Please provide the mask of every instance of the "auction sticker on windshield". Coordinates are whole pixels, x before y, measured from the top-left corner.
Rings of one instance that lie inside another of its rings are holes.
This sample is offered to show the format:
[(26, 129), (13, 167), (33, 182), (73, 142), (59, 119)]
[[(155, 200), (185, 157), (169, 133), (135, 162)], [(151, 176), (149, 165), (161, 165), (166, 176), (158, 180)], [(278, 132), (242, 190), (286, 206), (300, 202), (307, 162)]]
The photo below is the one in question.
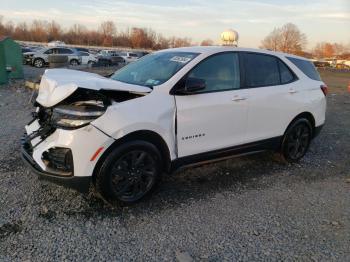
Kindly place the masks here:
[(183, 64), (187, 63), (193, 59), (188, 57), (175, 56), (171, 58), (170, 61), (181, 63), (185, 63)]

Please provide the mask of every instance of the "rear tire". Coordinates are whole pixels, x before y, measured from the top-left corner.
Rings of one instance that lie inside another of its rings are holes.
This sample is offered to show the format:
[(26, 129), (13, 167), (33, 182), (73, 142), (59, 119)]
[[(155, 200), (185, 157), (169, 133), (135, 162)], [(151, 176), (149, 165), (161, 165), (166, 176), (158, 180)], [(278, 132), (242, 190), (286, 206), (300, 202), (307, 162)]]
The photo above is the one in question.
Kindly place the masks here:
[(144, 141), (131, 141), (117, 147), (110, 152), (108, 156), (104, 159), (101, 167), (96, 176), (96, 188), (99, 193), (108, 200), (117, 200), (124, 204), (131, 204), (139, 201), (151, 193), (155, 187), (159, 180), (162, 172), (162, 159), (159, 150), (151, 143)]
[(306, 153), (309, 147), (312, 137), (312, 127), (309, 121), (305, 118), (301, 118), (296, 120), (290, 125), (285, 134), (283, 140), (282, 144), (281, 151), (283, 157), (287, 162), (294, 163), (299, 161)]

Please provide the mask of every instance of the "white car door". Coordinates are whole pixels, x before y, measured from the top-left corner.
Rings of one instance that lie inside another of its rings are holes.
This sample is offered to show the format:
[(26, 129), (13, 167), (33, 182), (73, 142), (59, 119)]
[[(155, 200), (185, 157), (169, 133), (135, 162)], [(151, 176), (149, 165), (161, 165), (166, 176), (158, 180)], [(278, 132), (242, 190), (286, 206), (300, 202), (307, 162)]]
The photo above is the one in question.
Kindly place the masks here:
[(80, 52), (80, 54), (82, 58), (82, 63), (83, 65), (88, 64), (89, 58), (89, 53), (85, 52)]
[(298, 105), (302, 100), (299, 96), (300, 94), (298, 88), (295, 84), (296, 77), (288, 67), (279, 58), (270, 55), (255, 53), (240, 53), (244, 71), (244, 87), (247, 91), (247, 96), (249, 96), (248, 104), (247, 135), (248, 142), (254, 142), (277, 138), (283, 135), (287, 126), (300, 109)]
[(177, 94), (175, 95), (177, 110), (177, 134), (178, 158), (231, 147), (245, 143), (245, 138), (247, 110), (246, 90), (240, 90), (240, 75), (238, 54), (233, 52), (217, 54), (208, 58), (201, 62), (187, 74), (186, 79), (201, 79), (205, 81), (205, 89), (189, 94), (181, 95)]

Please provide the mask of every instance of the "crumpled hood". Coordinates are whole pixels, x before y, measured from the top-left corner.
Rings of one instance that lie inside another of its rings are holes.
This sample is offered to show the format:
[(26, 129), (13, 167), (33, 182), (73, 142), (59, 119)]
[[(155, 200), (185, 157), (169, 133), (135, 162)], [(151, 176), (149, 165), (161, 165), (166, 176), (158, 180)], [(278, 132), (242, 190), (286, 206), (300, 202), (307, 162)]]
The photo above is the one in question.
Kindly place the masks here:
[(74, 70), (66, 69), (47, 69), (42, 77), (38, 96), (36, 100), (38, 103), (45, 107), (51, 107), (62, 101), (71, 95), (76, 90), (80, 87), (81, 88), (96, 90), (108, 90), (125, 91), (133, 93), (148, 93), (152, 91), (152, 89), (147, 87), (128, 84), (106, 78), (97, 74)]

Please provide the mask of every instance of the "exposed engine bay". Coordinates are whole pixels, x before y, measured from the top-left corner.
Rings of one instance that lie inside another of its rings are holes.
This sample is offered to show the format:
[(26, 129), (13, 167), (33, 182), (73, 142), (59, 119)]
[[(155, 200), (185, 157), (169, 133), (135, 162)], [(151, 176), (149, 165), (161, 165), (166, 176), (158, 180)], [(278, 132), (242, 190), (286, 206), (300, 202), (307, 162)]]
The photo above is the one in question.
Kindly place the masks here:
[(141, 94), (137, 94), (126, 91), (98, 90), (93, 90), (82, 88), (78, 88), (74, 93), (67, 98), (56, 105), (48, 108), (44, 107), (37, 102), (33, 103), (37, 110), (31, 114), (33, 114), (33, 120), (37, 120), (41, 128), (36, 132), (43, 140), (45, 136), (49, 136), (56, 128), (71, 129), (82, 127), (88, 124), (100, 116), (106, 111), (107, 107), (113, 104), (122, 102), (142, 96)]

